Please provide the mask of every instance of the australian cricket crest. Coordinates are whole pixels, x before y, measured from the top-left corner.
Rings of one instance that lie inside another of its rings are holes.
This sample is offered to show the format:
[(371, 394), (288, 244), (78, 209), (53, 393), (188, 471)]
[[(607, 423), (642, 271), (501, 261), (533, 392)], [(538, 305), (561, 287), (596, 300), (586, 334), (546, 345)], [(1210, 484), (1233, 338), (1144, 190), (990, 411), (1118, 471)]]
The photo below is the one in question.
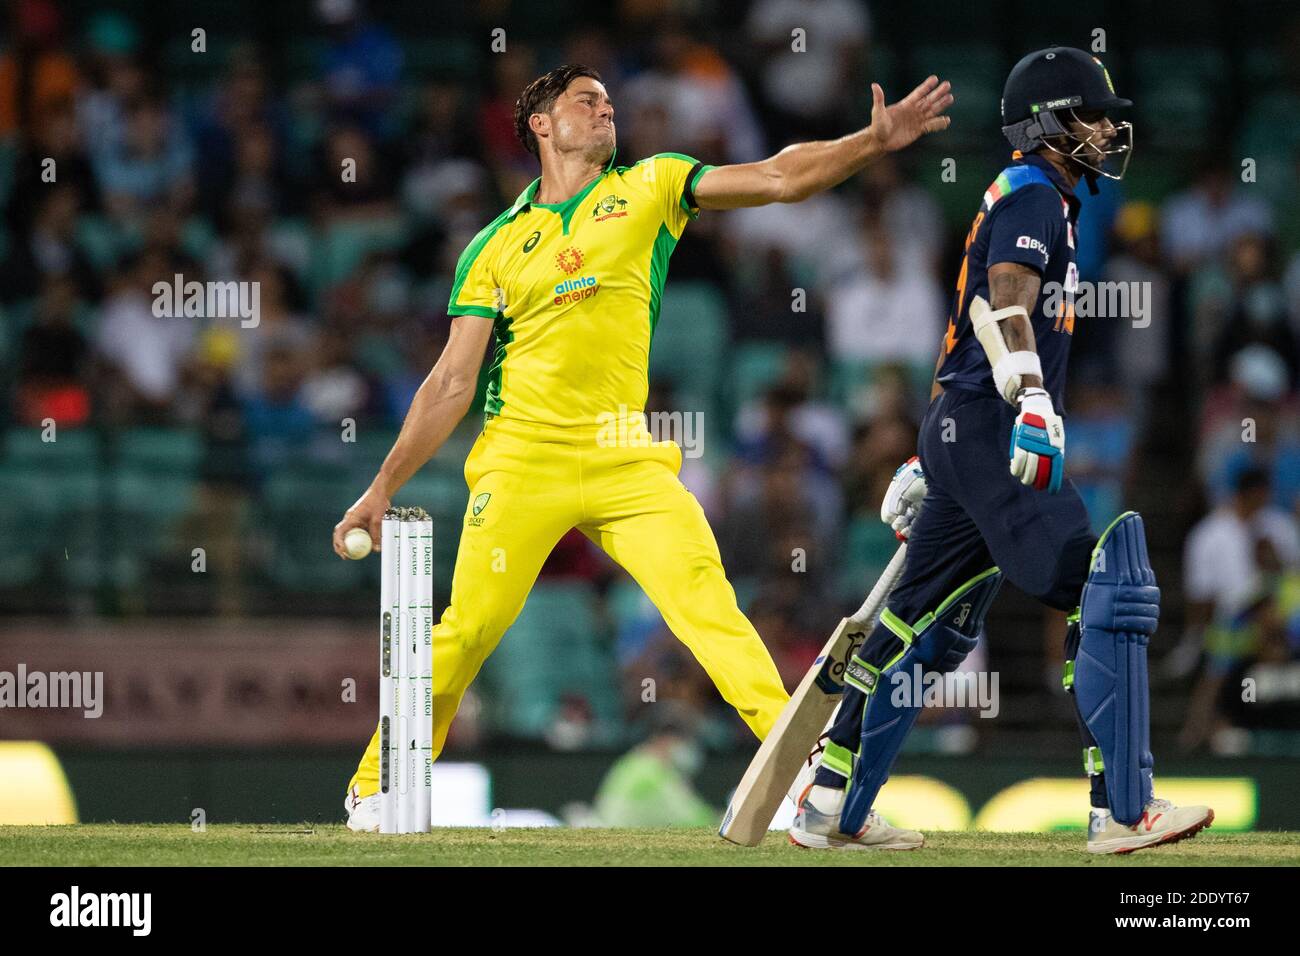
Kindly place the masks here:
[(612, 194), (610, 194), (597, 202), (593, 208), (592, 213), (593, 221), (602, 221), (606, 219), (622, 217), (628, 214), (626, 208), (628, 204), (627, 200)]
[(477, 527), (482, 525), (484, 519), (480, 516), (489, 503), (491, 498), (491, 493), (481, 493), (474, 498), (471, 508), (471, 516), (468, 523), (470, 527)]

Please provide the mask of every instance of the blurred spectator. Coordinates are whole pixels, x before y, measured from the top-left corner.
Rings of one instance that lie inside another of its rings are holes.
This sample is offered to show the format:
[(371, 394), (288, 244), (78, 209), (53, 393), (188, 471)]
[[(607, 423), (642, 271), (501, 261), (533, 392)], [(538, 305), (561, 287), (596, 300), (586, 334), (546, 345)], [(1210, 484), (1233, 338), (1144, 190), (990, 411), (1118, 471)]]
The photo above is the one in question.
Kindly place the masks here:
[(776, 204), (732, 210), (726, 213), (720, 227), (733, 250), (733, 256), (742, 262), (756, 260), (769, 248), (779, 248), (804, 289), (824, 289), (833, 277), (843, 274), (847, 264), (858, 267), (861, 262), (848, 262), (856, 243), (857, 227), (848, 204), (841, 192), (822, 192), (797, 204)]
[(862, 270), (830, 287), (827, 299), (828, 348), (834, 361), (870, 365), (897, 361), (933, 366), (945, 321), (945, 302), (937, 279), (929, 270), (899, 257), (900, 250), (875, 212), (864, 215), (861, 233), (865, 256)]
[(213, 182), (216, 187), (210, 195), (208, 213), (216, 222), (223, 223), (226, 216), (239, 214), (234, 211), (255, 209), (266, 216), (294, 212), (296, 203), (292, 198), (285, 175), (279, 167), (276, 139), (268, 126), (261, 124), (250, 124), (244, 128), (234, 147), (234, 154), (224, 182)]
[(1224, 382), (1230, 362), (1239, 351), (1251, 345), (1263, 345), (1274, 351), (1287, 365), (1289, 390), (1297, 387), (1300, 370), (1300, 341), (1290, 327), (1283, 289), (1276, 276), (1272, 243), (1261, 234), (1245, 233), (1232, 242), (1228, 261), (1230, 286), (1226, 290), (1226, 297), (1213, 301), (1201, 301), (1196, 321), (1210, 326), (1215, 335), (1209, 353), (1213, 358), (1213, 382)]
[(290, 281), (286, 271), (265, 260), (252, 260), (241, 274), (242, 279), (259, 284), (259, 324), (254, 328), (238, 330), (236, 342), (237, 356), (231, 372), (233, 389), (240, 397), (249, 397), (256, 393), (264, 377), (265, 357), (268, 351), (280, 349), (299, 355), (311, 355), (315, 347), (317, 333), (311, 322), (293, 309), (289, 287)]
[(349, 336), (339, 329), (329, 329), (321, 336), (302, 383), (301, 392), (302, 403), (318, 423), (339, 426), (345, 418), (365, 418), (370, 398), (370, 385), (351, 361), (352, 344)]
[(1133, 414), (1128, 407), (1125, 393), (1115, 385), (1082, 383), (1071, 391), (1069, 424), (1070, 446), (1070, 478), (1075, 484), (1091, 519), (1094, 532), (1100, 534), (1124, 508), (1125, 481), (1129, 471), (1138, 436)]
[(78, 115), (84, 142), (91, 151), (113, 147), (125, 138), (127, 106), (143, 94), (146, 82), (145, 74), (135, 59), (139, 46), (138, 31), (132, 22), (121, 14), (102, 11), (91, 18), (85, 31), (89, 86), (78, 99)]
[(243, 410), (235, 391), (232, 372), (238, 359), (237, 332), (228, 326), (209, 329), (201, 338), (193, 366), (192, 384), (198, 404), (193, 415), (202, 433), (203, 451), (199, 469), (199, 491), (196, 507), (188, 519), (196, 539), (206, 542), (207, 570), (217, 580), (215, 613), (224, 617), (239, 617), (247, 611), (246, 579), (243, 572), (246, 561), (244, 538), (247, 528), (251, 501), (250, 488), (252, 475), (248, 455), (248, 439)]
[(841, 498), (833, 479), (812, 466), (813, 454), (795, 440), (787, 440), (772, 448), (763, 464), (748, 474), (733, 475), (728, 503), (717, 532), (725, 564), (730, 574), (759, 578), (793, 578), (800, 588), (816, 591), (819, 578), (831, 573), (833, 550), (838, 541)]
[(154, 420), (166, 420), (171, 417), (172, 404), (179, 394), (186, 362), (194, 345), (197, 329), (193, 318), (160, 314), (154, 310), (153, 284), (158, 280), (170, 281), (167, 261), (156, 251), (148, 251), (126, 261), (115, 278), (113, 290), (105, 301), (95, 344), (96, 353), (114, 373), (109, 384), (115, 412), (133, 413)]
[(432, 81), (420, 90), (414, 127), (404, 139), (403, 165), (406, 171), (402, 194), (409, 209), (424, 217), (436, 217), (446, 206), (450, 197), (464, 191), (482, 189), (484, 184), (481, 173), (473, 179), (467, 170), (480, 170), (472, 158), (475, 154), (470, 111), (464, 89), (450, 82)]
[(162, 206), (175, 216), (184, 216), (193, 197), (194, 187), (191, 146), (176, 117), (159, 100), (146, 97), (135, 101), (127, 110), (124, 135), (120, 140), (92, 142), (93, 160), (106, 207), (113, 216), (129, 224), (138, 223), (149, 210)]
[(1187, 537), (1184, 558), (1185, 592), (1188, 603), (1186, 611), (1186, 633), (1175, 657), (1194, 660), (1197, 652), (1203, 648), (1207, 660), (1192, 697), (1180, 742), (1186, 749), (1202, 745), (1213, 729), (1214, 703), (1220, 686), (1232, 667), (1258, 650), (1258, 617), (1271, 592), (1270, 582), (1260, 559), (1293, 568), (1300, 562), (1300, 532), (1295, 517), (1269, 505), (1270, 491), (1267, 474), (1253, 467), (1238, 474), (1232, 498), (1200, 521)]
[(254, 48), (241, 44), (232, 51), (226, 75), (204, 104), (196, 125), (195, 148), (201, 203), (207, 214), (215, 218), (224, 215), (227, 198), (236, 193), (246, 202), (250, 193), (268, 208), (277, 211), (285, 211), (288, 205), (283, 192), (285, 173), (279, 155), (288, 122), (273, 102), (268, 90), (265, 69)]
[(1238, 475), (1248, 467), (1263, 468), (1270, 476), (1277, 504), (1290, 511), (1300, 504), (1300, 417), (1293, 397), (1287, 396), (1287, 370), (1280, 356), (1263, 345), (1245, 347), (1230, 363), (1229, 384), (1208, 395), (1196, 466), (1214, 502), (1222, 501), (1235, 485)]
[(791, 443), (803, 444), (812, 454), (811, 463), (820, 471), (830, 471), (841, 466), (847, 454), (848, 438), (846, 423), (840, 411), (818, 397), (819, 364), (815, 357), (805, 352), (790, 352), (787, 357), (785, 369), (779, 381), (772, 386), (760, 400), (748, 403), (740, 409), (735, 426), (738, 459), (753, 462), (771, 462)]
[(314, 429), (312, 413), (302, 400), (302, 359), (282, 344), (268, 349), (264, 357), (262, 382), (259, 391), (245, 402), (245, 416), (253, 465), (259, 477), (264, 477), (290, 464), (310, 442)]
[(317, 167), (314, 188), (317, 212), (328, 225), (343, 220), (358, 220), (393, 217), (398, 209), (393, 202), (396, 184), (390, 172), (362, 129), (354, 126), (338, 126), (326, 135), (321, 159)]
[[(759, 0), (750, 9), (744, 28), (756, 48), (763, 51), (761, 71), (763, 91), (774, 113), (774, 125), (782, 130), (788, 141), (804, 138), (832, 138), (864, 125), (865, 120), (846, 125), (846, 112), (855, 103), (844, 95), (846, 90), (863, 89), (864, 57), (869, 28), (866, 4), (851, 0)], [(794, 30), (802, 30), (802, 42), (795, 48)]]
[(637, 140), (648, 151), (628, 158), (635, 160), (662, 151), (684, 152), (715, 164), (752, 162), (764, 158), (768, 151), (747, 93), (738, 76), (716, 48), (705, 41), (700, 31), (690, 31), (674, 19), (663, 24), (651, 43), (651, 64), (621, 86), (615, 105), (626, 99), (633, 124), (660, 111), (672, 141), (661, 139), (655, 146), (644, 133)]
[(650, 719), (654, 726), (650, 738), (614, 763), (600, 784), (594, 802), (595, 816), (600, 825), (612, 827), (714, 826), (719, 813), (696, 793), (691, 781), (700, 768), (703, 758), (701, 746), (694, 738), (694, 720), (677, 705), (665, 702), (654, 705)]
[(1222, 254), (1235, 239), (1247, 232), (1266, 233), (1271, 230), (1272, 216), (1267, 205), (1234, 185), (1231, 160), (1215, 156), (1204, 159), (1195, 181), (1191, 187), (1170, 197), (1164, 205), (1160, 230), (1165, 252), (1179, 272), (1190, 273), (1201, 264)]
[(1103, 281), (1131, 284), (1140, 283), (1145, 292), (1146, 315), (1112, 320), (1114, 341), (1112, 352), (1119, 381), (1127, 388), (1130, 407), (1139, 423), (1145, 420), (1145, 412), (1150, 390), (1165, 378), (1169, 370), (1172, 326), (1175, 320), (1171, 300), (1171, 286), (1160, 252), (1160, 239), (1157, 229), (1157, 211), (1151, 204), (1134, 202), (1121, 207), (1116, 217), (1115, 234), (1118, 250), (1103, 269)]
[(32, 129), (39, 119), (72, 99), (79, 85), (78, 71), (71, 55), (61, 48), (62, 18), (53, 0), (15, 0), (9, 7), (12, 42), (0, 56), (0, 137), (6, 137), (21, 129)]
[(478, 107), (477, 128), (481, 151), (492, 171), (498, 192), (510, 202), (538, 175), (537, 161), (516, 137), (514, 123), (514, 106), (523, 90), (539, 74), (533, 50), (525, 44), (516, 41), (508, 44), (506, 51), (492, 57), (492, 77), (487, 95)]
[(734, 333), (737, 339), (779, 342), (795, 348), (821, 351), (825, 337), (825, 317), (819, 299), (803, 290), (802, 311), (795, 311), (795, 295), (800, 283), (792, 273), (786, 254), (780, 248), (772, 247), (763, 251), (757, 264), (760, 268), (753, 283), (741, 283), (740, 301), (736, 310)]
[(360, 0), (317, 0), (316, 7), (318, 15), (327, 28), (328, 44), (322, 63), (326, 96), (333, 118), (338, 121), (357, 123), (374, 136), (385, 138), (389, 134), (390, 108), (396, 99), (403, 62), (401, 47), (389, 30), (365, 17)]
[(81, 141), (73, 101), (67, 100), (53, 104), (32, 122), (30, 141), (24, 142), (15, 163), (13, 180), (17, 187), (10, 196), (7, 218), (14, 236), (22, 236), (32, 230), (42, 201), (55, 185), (72, 189), (79, 199), (81, 214), (94, 213), (99, 207), (98, 187), (90, 161)]
[[(896, 258), (914, 265), (924, 271), (937, 273), (939, 256), (945, 239), (943, 215), (933, 197), (923, 188), (905, 177), (897, 154), (888, 154), (858, 174), (856, 183), (860, 188), (859, 202), (861, 213), (858, 222), (884, 232), (897, 249)], [(852, 264), (852, 268), (859, 269), (865, 257), (859, 255)], [(855, 246), (855, 256), (860, 249)]]
[(15, 411), (18, 422), (31, 425), (50, 417), (63, 426), (83, 424), (89, 419), (92, 406), (87, 380), (90, 349), (85, 337), (77, 325), (79, 303), (75, 284), (68, 278), (55, 276), (48, 279), (37, 305), (34, 321), (24, 331), (18, 345), (18, 371), (15, 396)]
[(45, 277), (65, 278), (72, 282), (79, 297), (93, 302), (100, 296), (101, 284), (95, 267), (83, 248), (77, 234), (80, 195), (74, 185), (53, 184), (44, 188), (43, 197), (36, 207), (30, 231), (13, 236), (8, 246), (8, 252), (0, 266), (0, 302), (12, 302), (33, 298), (41, 288)]
[(917, 425), (896, 411), (883, 409), (876, 416), (857, 426), (848, 462), (844, 471), (843, 484), (846, 513), (878, 522), (881, 503), (897, 468), (916, 454)]

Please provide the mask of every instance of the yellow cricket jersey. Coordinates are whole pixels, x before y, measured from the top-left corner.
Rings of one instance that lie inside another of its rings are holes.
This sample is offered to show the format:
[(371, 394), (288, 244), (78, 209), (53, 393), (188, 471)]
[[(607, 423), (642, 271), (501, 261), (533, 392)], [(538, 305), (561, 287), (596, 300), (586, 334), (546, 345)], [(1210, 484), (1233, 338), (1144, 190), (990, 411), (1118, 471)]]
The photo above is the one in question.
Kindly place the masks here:
[(662, 153), (628, 166), (615, 166), (613, 154), (601, 175), (570, 200), (559, 204), (533, 203), (541, 178), (525, 189), (512, 206), (483, 229), (458, 258), (448, 314), (494, 318), (495, 344), (484, 412), (508, 419), (554, 426), (596, 425), (621, 411), (642, 413), (647, 394), (649, 350), (671, 254), (687, 222), (699, 215), (692, 191), (703, 172), (712, 168), (682, 154)]

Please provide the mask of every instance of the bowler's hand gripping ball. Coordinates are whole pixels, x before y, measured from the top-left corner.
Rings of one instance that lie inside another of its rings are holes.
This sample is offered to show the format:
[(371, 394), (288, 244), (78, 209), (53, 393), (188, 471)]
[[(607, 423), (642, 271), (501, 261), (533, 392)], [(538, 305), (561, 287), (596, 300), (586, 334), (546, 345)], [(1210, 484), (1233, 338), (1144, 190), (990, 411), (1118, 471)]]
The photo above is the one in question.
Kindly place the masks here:
[(368, 532), (362, 528), (352, 528), (344, 535), (344, 544), (348, 557), (354, 560), (359, 560), (367, 556), (372, 550), (372, 540)]

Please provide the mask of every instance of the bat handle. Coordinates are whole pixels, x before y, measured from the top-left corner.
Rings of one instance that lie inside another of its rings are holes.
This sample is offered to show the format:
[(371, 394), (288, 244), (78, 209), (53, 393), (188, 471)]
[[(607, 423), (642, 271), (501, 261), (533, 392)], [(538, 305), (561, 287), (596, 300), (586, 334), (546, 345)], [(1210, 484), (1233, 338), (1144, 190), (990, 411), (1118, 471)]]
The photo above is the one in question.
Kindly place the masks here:
[(906, 559), (907, 545), (905, 541), (899, 547), (861, 606), (850, 618), (856, 625), (863, 626), (869, 625), (877, 615), (881, 607), (901, 575)]

